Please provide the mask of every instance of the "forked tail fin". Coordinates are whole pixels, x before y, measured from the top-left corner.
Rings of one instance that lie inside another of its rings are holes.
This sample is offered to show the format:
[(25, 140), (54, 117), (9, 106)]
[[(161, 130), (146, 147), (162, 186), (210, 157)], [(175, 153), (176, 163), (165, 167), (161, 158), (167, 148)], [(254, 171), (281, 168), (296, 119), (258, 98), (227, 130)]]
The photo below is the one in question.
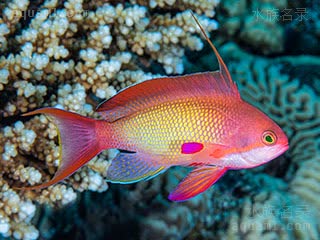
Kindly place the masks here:
[(25, 114), (22, 116), (28, 116), (36, 114), (45, 114), (52, 118), (55, 124), (57, 125), (59, 134), (60, 156), (60, 164), (58, 169), (53, 178), (49, 181), (40, 185), (28, 187), (23, 187), (23, 189), (39, 189), (47, 187), (61, 181), (72, 174), (82, 166), (103, 150), (99, 143), (99, 138), (96, 133), (97, 125), (105, 123), (98, 120), (88, 118), (78, 114), (54, 108), (43, 108)]

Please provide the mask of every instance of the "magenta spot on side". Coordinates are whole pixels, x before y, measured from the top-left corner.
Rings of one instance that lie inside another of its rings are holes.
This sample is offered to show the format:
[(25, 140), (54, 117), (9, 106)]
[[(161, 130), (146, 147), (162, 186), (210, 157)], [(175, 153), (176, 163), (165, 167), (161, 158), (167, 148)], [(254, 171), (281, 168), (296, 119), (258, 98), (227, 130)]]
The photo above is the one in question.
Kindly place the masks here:
[(204, 146), (203, 145), (202, 143), (192, 142), (187, 142), (189, 143), (184, 143), (181, 148), (181, 152), (184, 154), (191, 154), (196, 153), (202, 150)]

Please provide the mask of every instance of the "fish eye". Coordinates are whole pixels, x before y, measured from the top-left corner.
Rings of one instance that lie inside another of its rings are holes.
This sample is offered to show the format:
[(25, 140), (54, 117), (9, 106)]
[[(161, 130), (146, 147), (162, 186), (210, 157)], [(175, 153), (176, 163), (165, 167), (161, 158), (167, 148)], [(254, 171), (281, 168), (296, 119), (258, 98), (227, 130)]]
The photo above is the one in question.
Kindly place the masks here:
[(274, 132), (273, 132), (269, 130), (265, 131), (262, 135), (262, 142), (266, 145), (270, 146), (275, 144), (277, 140), (277, 137)]

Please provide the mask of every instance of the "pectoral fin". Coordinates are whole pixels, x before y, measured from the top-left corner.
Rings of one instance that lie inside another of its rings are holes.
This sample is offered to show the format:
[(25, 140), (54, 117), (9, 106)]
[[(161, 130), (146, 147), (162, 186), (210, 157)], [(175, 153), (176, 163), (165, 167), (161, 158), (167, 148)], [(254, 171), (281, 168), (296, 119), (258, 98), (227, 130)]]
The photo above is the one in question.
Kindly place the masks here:
[(168, 198), (172, 201), (184, 201), (189, 199), (203, 192), (215, 183), (227, 170), (227, 168), (220, 167), (214, 166), (202, 166), (196, 168), (187, 175), (187, 177), (181, 182), (179, 184), (173, 192), (171, 192)]

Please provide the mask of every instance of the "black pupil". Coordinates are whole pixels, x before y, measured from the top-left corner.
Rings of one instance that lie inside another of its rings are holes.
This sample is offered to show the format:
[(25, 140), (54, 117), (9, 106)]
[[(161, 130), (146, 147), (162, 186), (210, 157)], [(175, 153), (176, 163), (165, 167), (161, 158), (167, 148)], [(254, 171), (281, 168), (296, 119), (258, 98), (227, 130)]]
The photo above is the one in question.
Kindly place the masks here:
[(268, 134), (265, 138), (266, 141), (270, 143), (274, 142), (273, 141), (272, 137), (269, 135)]

